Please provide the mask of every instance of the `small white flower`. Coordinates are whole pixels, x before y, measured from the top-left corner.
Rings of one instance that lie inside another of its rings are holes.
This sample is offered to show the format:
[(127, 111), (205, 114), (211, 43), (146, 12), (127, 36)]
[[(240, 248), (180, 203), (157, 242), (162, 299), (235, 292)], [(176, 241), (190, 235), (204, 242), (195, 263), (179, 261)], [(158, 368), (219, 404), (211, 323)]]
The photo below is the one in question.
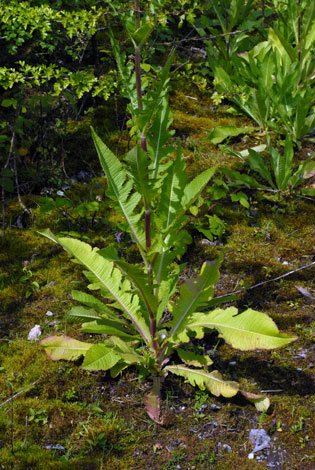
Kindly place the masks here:
[(58, 190), (56, 194), (58, 194), (56, 195), (61, 197), (64, 196), (64, 192), (60, 190)]
[(248, 453), (248, 459), (254, 459), (254, 453), (250, 453), (249, 455)]
[(46, 314), (46, 316), (52, 316), (55, 314), (53, 312), (49, 311), (47, 311)]
[(32, 340), (36, 341), (38, 340), (40, 335), (41, 335), (41, 329), (40, 325), (35, 325), (30, 331), (28, 335), (28, 340)]
[(161, 335), (161, 339), (165, 339), (166, 338), (166, 334), (162, 333)]

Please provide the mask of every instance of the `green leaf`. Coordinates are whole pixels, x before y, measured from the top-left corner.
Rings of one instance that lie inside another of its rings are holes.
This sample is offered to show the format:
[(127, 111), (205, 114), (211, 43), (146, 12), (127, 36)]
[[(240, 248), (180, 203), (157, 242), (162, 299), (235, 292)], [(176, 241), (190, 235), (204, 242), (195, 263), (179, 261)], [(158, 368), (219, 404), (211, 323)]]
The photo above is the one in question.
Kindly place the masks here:
[(127, 364), (143, 364), (144, 362), (144, 357), (137, 353), (135, 349), (130, 346), (124, 341), (120, 338), (119, 337), (111, 336), (108, 340), (108, 342), (112, 344), (114, 349), (114, 352), (118, 355), (119, 355), (122, 360)]
[(147, 153), (143, 151), (139, 145), (137, 145), (131, 149), (126, 156), (126, 160), (129, 164), (128, 171), (128, 175), (132, 180), (134, 185), (134, 189), (140, 193), (142, 198), (144, 202), (144, 208), (149, 207), (150, 203), (153, 198), (153, 182), (148, 176), (148, 172), (144, 170), (149, 168), (149, 157)]
[(17, 100), (15, 99), (4, 99), (3, 101), (2, 99), (1, 106), (4, 107), (8, 107), (13, 106), (15, 110), (17, 106)]
[(288, 344), (297, 339), (295, 336), (289, 336), (280, 333), (274, 321), (266, 314), (249, 309), (238, 315), (237, 308), (231, 307), (225, 310), (218, 309), (206, 314), (196, 313), (192, 315), (186, 327), (198, 333), (196, 335), (202, 334), (201, 330), (205, 328), (214, 329), (218, 330), (220, 336), (229, 344), (233, 347), (242, 350), (269, 349), (279, 348)]
[(129, 342), (140, 338), (132, 332), (125, 327), (122, 323), (110, 320), (104, 319), (94, 321), (90, 321), (82, 324), (81, 331), (88, 333), (112, 335), (117, 336)]
[(176, 350), (181, 360), (187, 364), (196, 367), (202, 367), (209, 366), (214, 363), (213, 362), (208, 355), (203, 355), (197, 354), (192, 351), (185, 350), (180, 348), (177, 348)]
[[(100, 300), (92, 295), (85, 292), (80, 291), (76, 290), (72, 290), (71, 293), (73, 300), (75, 300), (85, 305), (94, 309), (98, 312), (106, 314), (107, 313), (111, 313), (111, 312), (107, 306)], [(74, 309), (76, 308), (78, 307), (74, 307)]]
[(53, 233), (50, 229), (45, 229), (43, 230), (37, 231), (37, 233), (43, 236), (44, 236), (52, 241), (57, 244), (59, 243), (58, 239)]
[(91, 321), (96, 320), (101, 318), (94, 309), (89, 308), (82, 306), (76, 306), (71, 308), (71, 310), (67, 313), (66, 318), (67, 318), (78, 321), (82, 321), (84, 319), (88, 321)]
[(64, 335), (60, 336), (50, 336), (40, 341), (40, 343), (45, 349), (48, 356), (53, 360), (76, 360), (83, 355), (84, 357), (87, 352), (93, 345), (89, 343), (83, 342)]
[(152, 30), (152, 25), (149, 23), (145, 23), (145, 24), (135, 31), (134, 32), (128, 31), (131, 38), (135, 45), (140, 46), (146, 41), (150, 34)]
[(172, 119), (168, 102), (166, 98), (163, 98), (160, 106), (159, 107), (150, 130), (147, 135), (147, 139), (150, 144), (148, 147), (148, 152), (151, 157), (152, 165), (150, 168), (152, 172), (152, 179), (155, 180), (160, 176), (160, 171), (164, 169), (164, 165), (160, 163), (167, 157), (174, 152), (173, 147), (166, 147), (165, 145), (170, 137), (174, 134), (174, 131), (168, 131), (169, 127), (172, 123)]
[(251, 149), (248, 149), (250, 155), (251, 156), (247, 158), (247, 161), (252, 169), (253, 170), (259, 173), (261, 177), (267, 181), (272, 188), (275, 188), (275, 185), (273, 181), (270, 173), (267, 166), (262, 158), (259, 153), (258, 153)]
[[(217, 1), (218, 0), (212, 0), (212, 2), (211, 2), (214, 9), (216, 15), (218, 19), (223, 33), (229, 32), (228, 31), (228, 24), (225, 19), (223, 15), (222, 9), (220, 9), (219, 5)], [(225, 14), (227, 14), (226, 11)]]
[(9, 168), (5, 168), (7, 169), (4, 169), (4, 175), (2, 175), (3, 184), (5, 191), (12, 193), (14, 192), (14, 179), (13, 181), (14, 174)]
[(195, 278), (189, 279), (182, 284), (180, 288), (180, 296), (178, 300), (172, 304), (172, 310), (173, 318), (170, 323), (170, 335), (168, 336), (175, 338), (175, 341), (178, 341), (180, 336), (180, 341), (184, 342), (189, 340), (187, 333), (186, 326), (190, 315), (197, 310), (197, 308), (205, 305), (213, 296), (214, 290), (214, 286), (219, 279), (219, 268), (224, 256), (220, 256), (216, 261), (210, 262), (205, 262), (202, 266), (199, 277)]
[(244, 186), (248, 188), (259, 188), (264, 187), (263, 185), (259, 184), (257, 180), (249, 175), (240, 173), (236, 171), (233, 171), (228, 168), (222, 168), (221, 171), (231, 179), (230, 184), (234, 186)]
[(185, 213), (201, 193), (212, 177), (216, 171), (217, 167), (215, 166), (204, 171), (193, 179), (193, 180), (189, 182), (185, 188), (183, 197), (182, 201), (182, 205)]
[(287, 189), (291, 175), (292, 167), (293, 156), (294, 154), (292, 142), (289, 136), (287, 135), (285, 143), (284, 153), (282, 156), (279, 151), (270, 145), (271, 161), (276, 183), (278, 189), (283, 190)]
[(177, 151), (176, 159), (168, 170), (168, 174), (163, 183), (160, 202), (157, 212), (156, 222), (160, 231), (166, 233), (171, 225), (173, 224), (177, 217), (178, 212), (182, 209), (182, 200), (187, 182), (187, 176), (185, 168), (185, 163), (180, 145), (179, 144)]
[[(169, 265), (166, 261), (165, 266), (165, 272), (160, 273), (162, 279), (160, 282), (158, 290), (159, 302), (160, 302), (158, 308), (156, 312), (156, 319), (157, 323), (159, 323), (164, 314), (165, 310), (170, 298), (175, 294), (176, 290), (177, 283), (181, 268), (178, 266), (174, 268), (172, 273), (168, 272), (167, 276), (166, 270)], [(174, 260), (172, 256), (166, 256), (166, 259)]]
[(234, 137), (243, 134), (250, 134), (255, 129), (252, 127), (245, 127), (225, 126), (221, 126), (212, 130), (208, 137), (209, 140), (214, 144), (218, 144), (230, 137)]
[(147, 306), (148, 310), (155, 311), (157, 307), (158, 300), (152, 293), (152, 285), (150, 285), (150, 280), (147, 273), (143, 272), (143, 267), (139, 264), (130, 264), (121, 259), (116, 256), (116, 252), (113, 252), (113, 250), (108, 250), (109, 247), (98, 251), (101, 256), (104, 256), (107, 260), (111, 261), (120, 269), (123, 274), (127, 276), (130, 281), (136, 286), (137, 290), (141, 297), (144, 301), (146, 306)]
[(202, 390), (208, 389), (213, 395), (217, 396), (232, 397), (236, 395), (239, 391), (239, 387), (237, 383), (233, 381), (224, 381), (221, 375), (218, 371), (214, 371), (210, 373), (205, 370), (198, 370), (190, 369), (184, 366), (180, 365), (173, 366), (168, 366), (163, 369), (172, 373), (183, 377), (193, 386), (198, 386)]
[(117, 363), (111, 368), (110, 373), (110, 374), (112, 378), (116, 378), (124, 369), (128, 367), (128, 366), (129, 365), (122, 361), (120, 361)]
[[(309, 23), (306, 27), (305, 41), (303, 47), (304, 51), (308, 51), (312, 49), (312, 45), (314, 48), (315, 36), (315, 18), (314, 11), (315, 7), (313, 2), (310, 2), (309, 7), (310, 11), (305, 12), (305, 18), (308, 19)], [(312, 11), (311, 13), (311, 9), (312, 7)]]
[(149, 72), (151, 69), (151, 65), (149, 64), (142, 63), (140, 66), (142, 70), (146, 71), (144, 72)]
[(139, 300), (138, 296), (134, 295), (125, 291), (121, 286), (122, 275), (118, 269), (113, 267), (113, 263), (100, 256), (97, 249), (92, 249), (90, 245), (78, 240), (67, 238), (61, 238), (57, 241), (78, 260), (82, 265), (86, 267), (89, 271), (97, 280), (99, 284), (105, 287), (118, 304), (127, 317), (131, 320), (145, 341), (149, 343), (151, 335), (148, 327), (143, 319), (143, 315), (140, 310)]
[(131, 76), (131, 72), (127, 65), (123, 64), (126, 57), (125, 54), (120, 52), (119, 44), (116, 40), (110, 27), (109, 32), (112, 49), (113, 54), (117, 63), (118, 69), (119, 70), (123, 85), (123, 94), (128, 97), (131, 107), (131, 111), (134, 112), (137, 108), (137, 96), (135, 82), (134, 78)]
[(88, 370), (103, 370), (105, 371), (112, 368), (116, 364), (117, 364), (120, 359), (119, 355), (115, 354), (113, 351), (113, 349), (103, 344), (96, 344), (91, 347), (87, 352), (83, 363), (81, 368)]
[(173, 58), (174, 50), (172, 50), (161, 72), (158, 74), (156, 87), (149, 91), (142, 100), (144, 109), (142, 110), (137, 109), (135, 113), (135, 120), (139, 130), (141, 136), (145, 136), (155, 114), (159, 112), (159, 111), (163, 105), (163, 101), (168, 91), (169, 73)]
[(93, 128), (91, 128), (94, 142), (103, 169), (108, 180), (109, 188), (107, 195), (117, 203), (117, 209), (126, 220), (130, 229), (132, 235), (142, 253), (144, 251), (145, 241), (145, 235), (144, 231), (139, 224), (140, 214), (135, 215), (134, 211), (141, 198), (140, 194), (136, 192), (132, 192), (132, 184), (129, 178), (126, 182), (126, 173), (123, 168), (121, 163), (118, 159), (108, 148), (96, 134)]
[(277, 48), (280, 54), (283, 55), (284, 51), (287, 53), (290, 58), (291, 62), (296, 62), (298, 58), (297, 55), (297, 50), (293, 48), (291, 44), (285, 38), (280, 31), (270, 28), (269, 31), (268, 35), (268, 39), (273, 46)]
[(249, 204), (247, 195), (244, 193), (240, 191), (238, 193), (232, 194), (231, 193), (231, 198), (232, 202), (240, 202), (241, 205), (246, 208), (249, 208)]

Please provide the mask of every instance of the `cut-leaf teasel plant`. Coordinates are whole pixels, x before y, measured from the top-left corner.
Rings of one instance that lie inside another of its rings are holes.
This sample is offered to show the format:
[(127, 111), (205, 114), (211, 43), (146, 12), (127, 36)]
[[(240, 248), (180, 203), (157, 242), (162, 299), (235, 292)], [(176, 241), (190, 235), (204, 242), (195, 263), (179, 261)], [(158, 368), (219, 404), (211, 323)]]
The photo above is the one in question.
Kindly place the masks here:
[[(137, 106), (131, 105), (132, 120), (139, 137), (139, 143), (128, 152), (124, 161), (120, 161), (102, 141), (92, 128), (93, 139), (103, 169), (107, 178), (107, 195), (124, 221), (122, 228), (137, 246), (142, 262), (131, 264), (118, 254), (115, 246), (108, 246), (103, 249), (94, 248), (80, 240), (56, 236), (48, 230), (41, 233), (64, 248), (75, 261), (82, 265), (87, 279), (89, 292), (73, 290), (72, 297), (82, 305), (72, 307), (68, 315), (82, 324), (81, 332), (102, 335), (97, 343), (79, 341), (64, 335), (47, 337), (40, 342), (52, 360), (75, 360), (83, 356), (83, 369), (109, 371), (113, 378), (130, 365), (137, 367), (143, 375), (151, 376), (153, 383), (152, 390), (145, 398), (145, 408), (150, 417), (159, 424), (164, 423), (161, 400), (161, 389), (165, 376), (170, 373), (184, 377), (191, 384), (210, 391), (217, 396), (231, 397), (241, 392), (261, 410), (268, 408), (268, 398), (241, 391), (235, 381), (225, 381), (218, 371), (208, 369), (212, 362), (209, 356), (196, 354), (187, 347), (192, 338), (203, 338), (206, 330), (215, 329), (231, 346), (242, 350), (271, 349), (286, 345), (297, 338), (279, 333), (277, 326), (267, 315), (249, 309), (238, 316), (235, 308), (208, 310), (219, 304), (213, 297), (223, 256), (213, 261), (206, 261), (202, 264), (199, 275), (179, 283), (179, 277), (182, 270), (179, 260), (192, 240), (185, 226), (190, 219), (185, 213), (195, 202), (214, 174), (215, 168), (207, 169), (189, 182), (180, 145), (175, 148), (166, 144), (170, 136), (171, 115), (166, 97), (171, 56), (157, 78), (155, 89), (142, 95), (139, 56), (135, 65), (135, 75)], [(140, 32), (145, 30), (138, 16), (132, 39), (140, 54)], [(176, 354), (182, 361), (174, 365)], [(124, 75), (124, 64), (120, 63), (120, 70)]]

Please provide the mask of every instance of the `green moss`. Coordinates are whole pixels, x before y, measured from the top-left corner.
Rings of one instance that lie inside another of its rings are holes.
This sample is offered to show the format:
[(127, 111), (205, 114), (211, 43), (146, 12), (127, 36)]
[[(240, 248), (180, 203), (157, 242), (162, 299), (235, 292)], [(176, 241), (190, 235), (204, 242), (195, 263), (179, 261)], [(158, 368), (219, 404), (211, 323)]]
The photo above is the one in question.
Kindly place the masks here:
[(22, 443), (17, 445), (17, 448), (13, 454), (8, 450), (0, 450), (0, 460), (1, 458), (0, 469), (3, 470), (11, 469), (14, 470), (28, 470), (31, 468), (35, 470), (72, 470), (73, 468), (85, 470), (96, 470), (99, 468), (97, 459), (92, 457), (86, 458), (73, 459), (71, 462), (67, 461), (62, 461), (60, 457), (54, 452), (44, 449), (37, 445), (33, 444), (26, 447)]

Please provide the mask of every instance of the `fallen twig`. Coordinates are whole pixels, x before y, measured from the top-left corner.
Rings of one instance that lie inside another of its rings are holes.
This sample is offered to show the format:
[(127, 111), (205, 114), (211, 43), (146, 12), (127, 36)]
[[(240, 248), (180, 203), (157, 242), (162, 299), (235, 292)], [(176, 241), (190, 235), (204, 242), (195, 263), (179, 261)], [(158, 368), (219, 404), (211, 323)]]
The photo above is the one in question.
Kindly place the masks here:
[(313, 265), (315, 265), (315, 261), (313, 262), (296, 269), (290, 271), (282, 275), (275, 278), (264, 281), (261, 282), (252, 286), (235, 291), (230, 293), (215, 297), (213, 300), (218, 299), (225, 297), (231, 296), (237, 294), (256, 288), (265, 284), (270, 283), (288, 276), (294, 273), (307, 268)]
[(29, 385), (29, 387), (18, 392), (2, 403), (0, 404), (0, 408), (1, 407), (12, 400), (13, 400), (18, 396), (24, 392), (28, 391), (29, 389), (37, 383), (38, 383), (40, 379), (36, 380), (36, 381)]

